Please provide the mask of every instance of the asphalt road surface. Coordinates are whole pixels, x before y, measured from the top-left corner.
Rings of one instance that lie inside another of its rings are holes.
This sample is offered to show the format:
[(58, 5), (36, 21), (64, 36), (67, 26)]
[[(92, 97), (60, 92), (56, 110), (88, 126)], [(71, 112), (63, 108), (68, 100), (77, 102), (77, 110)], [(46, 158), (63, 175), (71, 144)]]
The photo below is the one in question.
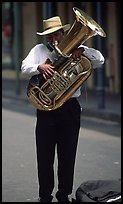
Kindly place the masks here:
[[(35, 142), (34, 129), (36, 120), (35, 113), (35, 109), (28, 103), (21, 101), (16, 101), (11, 99), (3, 98), (2, 103), (2, 202), (38, 202), (38, 187), (36, 161), (36, 153)], [(77, 152), (75, 171), (73, 193), (70, 197), (74, 197), (77, 187), (83, 182), (88, 180), (97, 179), (117, 179), (121, 178), (121, 128), (120, 124), (115, 122), (102, 120), (94, 118), (85, 117), (81, 116), (81, 125), (80, 134)], [(55, 174), (55, 186), (53, 194), (55, 194), (57, 187), (57, 157), (54, 164)], [(56, 202), (55, 197), (52, 202)]]

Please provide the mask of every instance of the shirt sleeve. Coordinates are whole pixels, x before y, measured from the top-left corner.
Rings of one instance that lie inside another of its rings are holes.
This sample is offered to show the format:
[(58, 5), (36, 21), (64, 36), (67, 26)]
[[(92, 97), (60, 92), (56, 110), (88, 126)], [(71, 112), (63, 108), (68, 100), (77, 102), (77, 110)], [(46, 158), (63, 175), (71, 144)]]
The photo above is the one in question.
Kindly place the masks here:
[(97, 68), (101, 67), (102, 64), (104, 64), (104, 60), (105, 61), (103, 56), (101, 52), (100, 51), (93, 48), (90, 48), (86, 46), (82, 45), (79, 46), (84, 48), (84, 50), (83, 54), (89, 59), (90, 59), (92, 66), (94, 69)]
[(21, 69), (22, 74), (26, 75), (30, 77), (36, 74), (39, 74), (39, 70), (38, 72), (37, 68), (39, 65), (40, 64), (37, 59), (36, 54), (39, 55), (38, 52), (38, 48), (36, 45), (35, 47), (31, 49), (31, 50), (27, 56), (22, 62)]

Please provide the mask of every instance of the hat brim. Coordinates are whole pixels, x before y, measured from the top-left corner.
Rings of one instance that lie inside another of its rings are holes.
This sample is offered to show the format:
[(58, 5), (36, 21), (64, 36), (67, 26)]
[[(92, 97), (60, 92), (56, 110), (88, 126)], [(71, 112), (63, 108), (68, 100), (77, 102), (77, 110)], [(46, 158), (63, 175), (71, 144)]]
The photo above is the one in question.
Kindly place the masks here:
[(64, 31), (64, 32), (68, 30), (69, 30), (70, 26), (70, 24), (67, 24), (63, 26), (59, 26), (57, 27), (51, 28), (43, 32), (42, 33), (38, 32), (35, 34), (42, 35), (46, 35), (57, 31), (61, 29), (65, 30)]

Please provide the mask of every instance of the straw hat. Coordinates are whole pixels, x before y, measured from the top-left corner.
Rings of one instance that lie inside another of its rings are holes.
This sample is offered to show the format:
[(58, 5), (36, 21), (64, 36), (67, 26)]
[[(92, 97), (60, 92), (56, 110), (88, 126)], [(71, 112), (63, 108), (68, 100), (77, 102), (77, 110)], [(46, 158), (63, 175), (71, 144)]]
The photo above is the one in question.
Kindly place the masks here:
[(62, 30), (66, 31), (70, 28), (70, 24), (62, 25), (62, 24), (61, 20), (59, 16), (55, 16), (57, 17), (53, 17), (46, 20), (43, 20), (43, 25), (44, 31), (40, 33), (41, 32), (37, 32), (38, 35), (46, 35), (52, 33), (61, 29), (64, 29)]

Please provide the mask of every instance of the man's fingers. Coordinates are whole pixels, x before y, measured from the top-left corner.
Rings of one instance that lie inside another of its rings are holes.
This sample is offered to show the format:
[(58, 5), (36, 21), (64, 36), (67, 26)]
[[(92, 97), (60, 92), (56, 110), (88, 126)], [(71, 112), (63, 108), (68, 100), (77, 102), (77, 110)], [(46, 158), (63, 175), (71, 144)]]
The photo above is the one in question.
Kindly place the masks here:
[(54, 69), (55, 67), (51, 65), (50, 64), (50, 68)]
[(44, 73), (43, 75), (44, 79), (47, 80), (46, 76), (45, 75)]
[(51, 78), (53, 76), (54, 72), (52, 72), (49, 70), (46, 71), (48, 72), (43, 73), (44, 78), (47, 79)]

